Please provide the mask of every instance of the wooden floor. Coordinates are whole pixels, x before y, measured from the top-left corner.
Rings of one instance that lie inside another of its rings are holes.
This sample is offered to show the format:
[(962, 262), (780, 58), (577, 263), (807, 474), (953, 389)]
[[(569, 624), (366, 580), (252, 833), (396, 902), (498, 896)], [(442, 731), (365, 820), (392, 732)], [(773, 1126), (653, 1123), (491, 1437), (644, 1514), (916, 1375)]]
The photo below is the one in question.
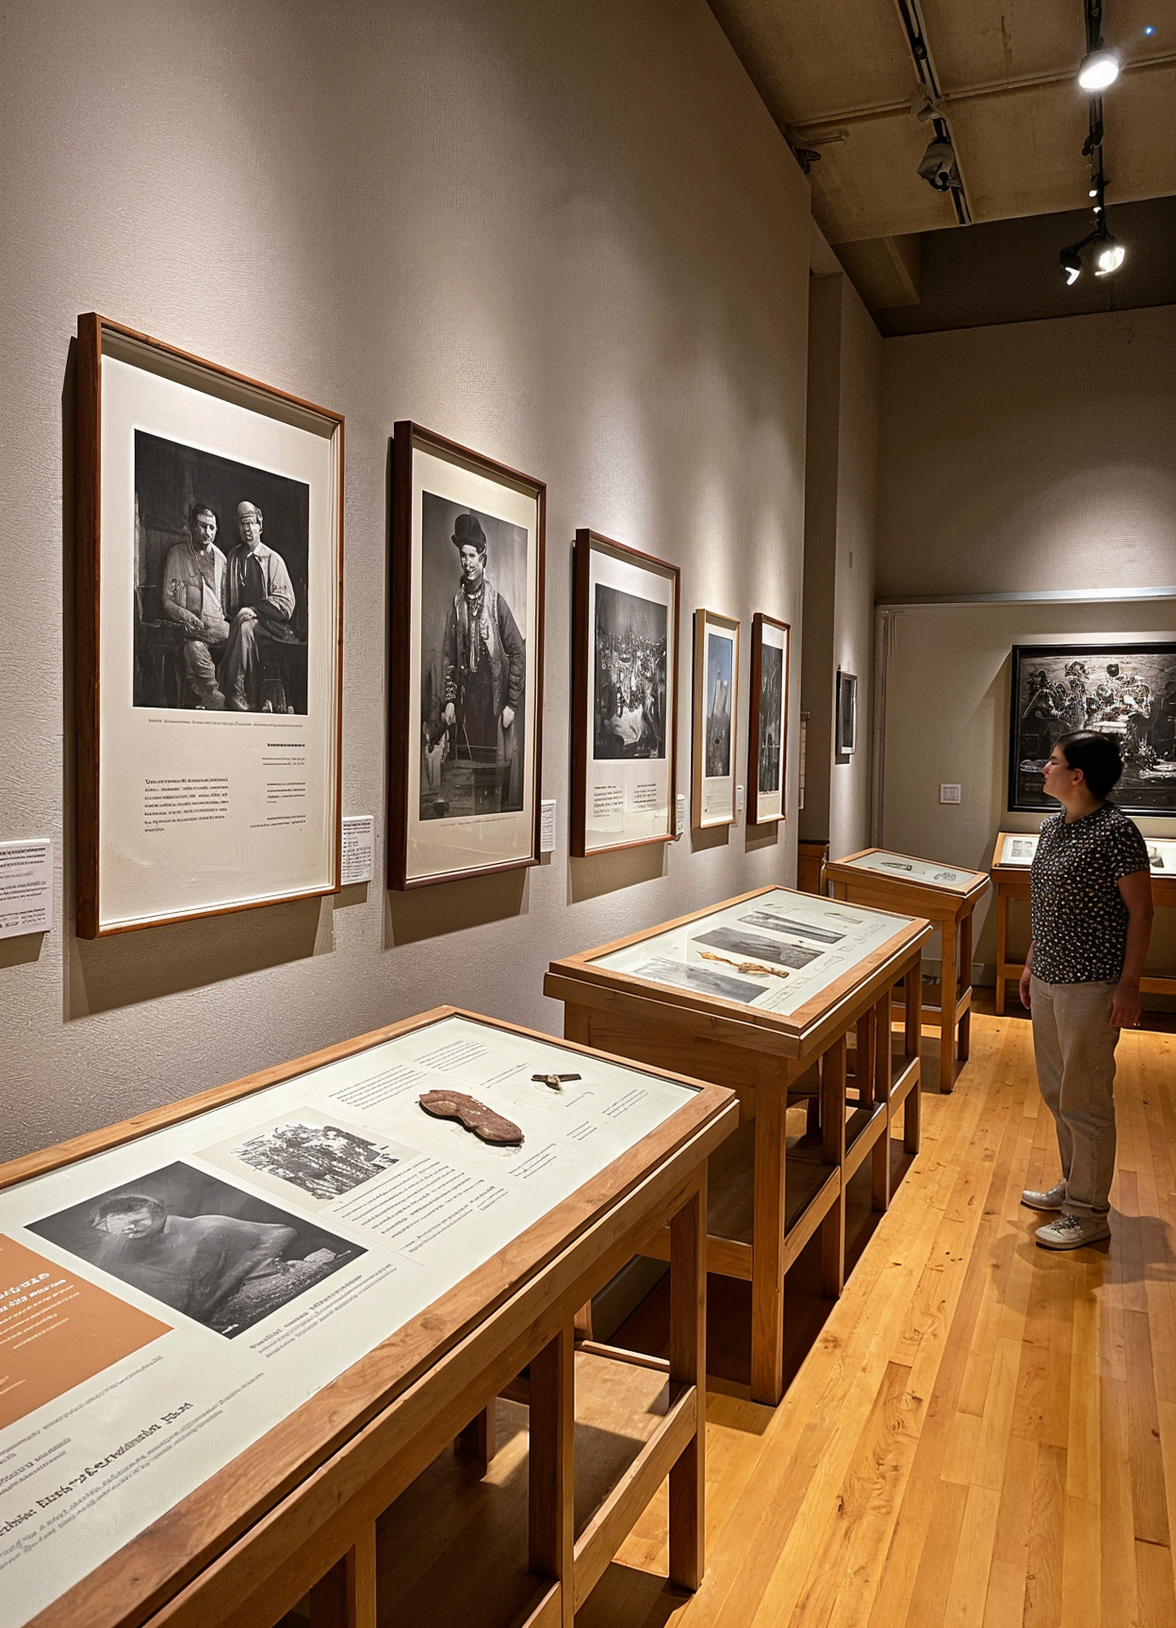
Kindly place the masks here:
[[(1176, 1505), (1176, 1034), (1128, 1032), (1119, 1051), (1120, 1150), (1110, 1243), (1058, 1256), (1034, 1246), (1035, 1216), (1018, 1205), (1022, 1185), (1049, 1186), (1058, 1174), (1051, 1127), (1036, 1097), (1028, 1023), (1018, 1018), (976, 1018), (972, 1059), (951, 1097), (925, 1094), (923, 1147), (775, 1412), (730, 1394), (711, 1394), (708, 1404), (708, 1575), (692, 1599), (665, 1587), (665, 1502), (649, 1509), (577, 1619), (578, 1628), (938, 1628), (1014, 1628), (1173, 1628), (1176, 1620), (1171, 1511)], [(507, 1558), (484, 1500), (519, 1484), (526, 1415), (508, 1426), (488, 1486), (468, 1485), (465, 1517), (455, 1533), (421, 1510), (432, 1539), (415, 1583), (392, 1584), (411, 1551), (422, 1558), (412, 1516), (453, 1472), (451, 1460), (411, 1490), (381, 1523), (390, 1587), (380, 1612), (388, 1627), (454, 1621), (439, 1598), (458, 1573), (478, 1573), (484, 1592)]]

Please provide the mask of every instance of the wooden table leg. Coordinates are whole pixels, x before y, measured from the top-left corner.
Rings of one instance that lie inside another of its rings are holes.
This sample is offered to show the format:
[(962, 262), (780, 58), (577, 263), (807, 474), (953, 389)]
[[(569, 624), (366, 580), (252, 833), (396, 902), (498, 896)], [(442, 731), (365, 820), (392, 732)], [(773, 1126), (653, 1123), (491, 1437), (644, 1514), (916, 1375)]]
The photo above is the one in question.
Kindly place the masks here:
[(874, 1008), (874, 1066), (875, 1098), (884, 1105), (886, 1127), (876, 1142), (872, 1154), (872, 1209), (883, 1212), (888, 1208), (890, 1197), (890, 1139), (891, 1035), (890, 1012), (892, 991), (888, 990)]
[(376, 1535), (374, 1522), (369, 1522), (358, 1532), (354, 1546), (312, 1587), (309, 1597), (310, 1628), (377, 1628), (376, 1591)]
[(485, 1476), (496, 1450), (496, 1405), (493, 1400), (462, 1430), (455, 1442), (455, 1449), (458, 1455), (477, 1469), (479, 1476)]
[(695, 1434), (669, 1473), (669, 1577), (672, 1584), (692, 1592), (700, 1587), (705, 1569), (705, 1447), (706, 1425), (705, 1342), (706, 1330), (706, 1169), (703, 1165), (699, 1186), (690, 1200), (673, 1216), (670, 1226), (670, 1381), (695, 1388), (697, 1413)]
[(942, 949), (941, 977), (939, 1083), (941, 1092), (949, 1092), (953, 1089), (955, 1073), (955, 1013), (958, 996), (958, 966), (957, 929), (954, 924), (945, 923), (941, 929)]
[(528, 1477), (529, 1481), (529, 1570), (536, 1575), (558, 1581), (561, 1587), (561, 1628), (574, 1628), (574, 1329), (569, 1322), (530, 1362)]
[[(904, 1065), (919, 1054), (919, 1038), (921, 1034), (921, 1011), (922, 991), (921, 964), (917, 962), (905, 979), (906, 996), (905, 1053)], [(921, 1080), (914, 1084), (905, 1097), (903, 1116), (904, 1151), (912, 1156), (919, 1151), (921, 1131)], [(915, 1037), (913, 1048), (911, 1042), (912, 1030)]]
[(785, 1076), (779, 1088), (761, 1088), (756, 1094), (752, 1276), (751, 1400), (775, 1407), (783, 1395), (783, 1347), (786, 1144), (785, 1146), (787, 1083)]
[(564, 1038), (577, 1043), (586, 1045), (590, 1044), (590, 1020), (588, 1007), (565, 999), (564, 1006)]
[[(826, 1165), (835, 1166), (840, 1173), (844, 1167), (846, 1139), (845, 1106), (846, 1038), (843, 1034), (824, 1053), (821, 1060), (822, 1088), (822, 1118), (823, 1158)], [(844, 1285), (845, 1193), (842, 1177), (838, 1197), (821, 1223), (821, 1269), (823, 1293), (830, 1298), (838, 1298)]]
[(1008, 896), (998, 880), (996, 884), (996, 966), (995, 989), (995, 1012), (997, 1016), (1003, 1016), (1005, 1003), (1005, 967), (1007, 959), (1007, 932)]
[[(973, 917), (970, 911), (960, 923), (960, 996), (971, 993), (972, 986), (973, 934)], [(967, 1061), (970, 1055), (970, 1032), (971, 1001), (959, 1020), (956, 1054), (961, 1064)]]

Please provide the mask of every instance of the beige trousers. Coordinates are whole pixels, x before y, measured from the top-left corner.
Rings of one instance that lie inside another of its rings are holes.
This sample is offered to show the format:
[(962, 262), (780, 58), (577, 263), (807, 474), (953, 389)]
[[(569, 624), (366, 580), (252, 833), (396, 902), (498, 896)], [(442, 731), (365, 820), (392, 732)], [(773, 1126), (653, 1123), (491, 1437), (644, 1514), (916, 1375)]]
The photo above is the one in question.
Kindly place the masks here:
[(1055, 1119), (1066, 1197), (1062, 1211), (1073, 1214), (1107, 1213), (1115, 1162), (1116, 1134), (1113, 1089), (1119, 1030), (1111, 1027), (1109, 1020), (1115, 984), (1102, 982), (1050, 985), (1031, 977), (1031, 1011), (1036, 1066), (1042, 1098)]

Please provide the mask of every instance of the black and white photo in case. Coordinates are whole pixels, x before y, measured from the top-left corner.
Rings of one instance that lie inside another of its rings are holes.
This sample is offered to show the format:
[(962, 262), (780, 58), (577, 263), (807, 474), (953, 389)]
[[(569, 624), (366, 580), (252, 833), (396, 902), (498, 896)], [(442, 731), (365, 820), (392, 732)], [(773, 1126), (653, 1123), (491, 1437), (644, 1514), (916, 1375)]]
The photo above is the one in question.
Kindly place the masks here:
[(767, 985), (727, 975), (700, 964), (682, 962), (668, 957), (652, 957), (630, 968), (632, 975), (694, 992), (742, 1002), (748, 1004), (767, 991)]
[(425, 491), (422, 498), (421, 578), (420, 771), (419, 819), (429, 820), (522, 811), (526, 784), (526, 628), (528, 537), (524, 527)]
[(593, 714), (594, 727), (593, 754), (596, 759), (663, 759), (666, 755), (667, 676), (667, 607), (599, 582), (595, 584), (595, 628)]
[(760, 689), (758, 719), (758, 789), (760, 793), (775, 793), (781, 786), (782, 704), (784, 663), (784, 650), (763, 641), (760, 652)]
[(724, 950), (744, 960), (761, 960), (798, 970), (819, 957), (823, 951), (776, 940), (770, 940), (753, 933), (745, 933), (735, 928), (721, 927), (700, 935), (692, 942), (696, 946), (700, 943)]
[(133, 700), (134, 707), (305, 714), (307, 710), (308, 565), (310, 488), (306, 483), (136, 429), (134, 436), (135, 482)]
[(1125, 814), (1176, 815), (1176, 642), (1115, 646), (1013, 646), (1011, 690), (1009, 808), (1015, 810), (1055, 809), (1056, 803), (1044, 795), (1042, 770), (1055, 742), (1062, 735), (1086, 728), (1112, 736), (1120, 747), (1124, 772), (1110, 797)]
[(401, 1154), (337, 1125), (296, 1120), (266, 1129), (231, 1149), (232, 1156), (250, 1167), (296, 1187), (315, 1199), (333, 1200), (392, 1168), (400, 1161)]
[(364, 1249), (188, 1164), (176, 1162), (29, 1225), (28, 1230), (226, 1338), (234, 1338), (365, 1253)]
[(733, 641), (723, 635), (707, 631), (707, 683), (705, 721), (705, 774), (707, 778), (726, 777), (732, 773), (732, 711)]

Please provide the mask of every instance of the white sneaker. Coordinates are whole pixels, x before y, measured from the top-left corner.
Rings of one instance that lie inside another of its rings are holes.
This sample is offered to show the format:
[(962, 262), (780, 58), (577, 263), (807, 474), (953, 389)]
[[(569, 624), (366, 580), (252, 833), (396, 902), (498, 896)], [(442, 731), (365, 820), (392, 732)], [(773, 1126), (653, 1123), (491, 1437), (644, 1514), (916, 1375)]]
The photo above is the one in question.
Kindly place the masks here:
[(1092, 1213), (1086, 1215), (1062, 1214), (1053, 1221), (1036, 1229), (1036, 1238), (1039, 1246), (1055, 1250), (1069, 1250), (1109, 1239), (1111, 1234), (1106, 1216)]
[(1061, 1209), (1065, 1200), (1067, 1188), (1064, 1180), (1048, 1190), (1037, 1190), (1027, 1189), (1022, 1192), (1021, 1199), (1022, 1204), (1035, 1210), (1049, 1211)]

